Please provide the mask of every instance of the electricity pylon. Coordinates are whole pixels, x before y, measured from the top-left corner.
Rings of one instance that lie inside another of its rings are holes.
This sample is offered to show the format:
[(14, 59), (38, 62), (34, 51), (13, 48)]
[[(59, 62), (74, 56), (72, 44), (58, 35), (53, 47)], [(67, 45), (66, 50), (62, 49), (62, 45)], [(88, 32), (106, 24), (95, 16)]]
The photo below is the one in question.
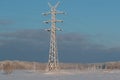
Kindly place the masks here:
[(51, 23), (51, 27), (52, 28), (48, 29), (45, 30), (50, 31), (50, 45), (49, 54), (49, 58), (47, 66), (47, 69), (46, 70), (50, 72), (57, 71), (59, 70), (58, 53), (57, 48), (56, 31), (57, 30), (61, 31), (61, 29), (56, 27), (56, 22), (64, 22), (61, 20), (57, 20), (56, 17), (57, 14), (64, 14), (64, 12), (58, 12), (56, 9), (60, 3), (59, 1), (55, 6), (52, 6), (49, 2), (48, 4), (51, 9), (51, 11), (46, 13), (44, 13), (42, 14), (46, 16), (50, 14), (51, 16), (51, 20), (45, 21), (44, 22), (48, 24), (49, 23)]

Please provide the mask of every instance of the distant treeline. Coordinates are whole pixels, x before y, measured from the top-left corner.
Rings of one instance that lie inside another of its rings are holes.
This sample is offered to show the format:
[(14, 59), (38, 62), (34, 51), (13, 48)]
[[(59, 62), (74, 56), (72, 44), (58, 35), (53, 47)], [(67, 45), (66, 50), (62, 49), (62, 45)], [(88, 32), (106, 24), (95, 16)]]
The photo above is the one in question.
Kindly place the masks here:
[[(6, 60), (8, 61), (0, 61), (0, 70), (4, 70), (6, 73), (10, 73), (14, 70), (34, 70), (32, 69), (39, 70), (45, 70), (47, 65), (47, 63), (34, 62), (20, 61), (12, 61)], [(120, 62), (108, 62), (104, 63), (95, 63), (87, 64), (73, 63), (60, 63), (60, 65), (59, 65), (61, 69), (67, 69), (65, 70), (70, 69), (85, 70), (96, 69), (107, 69), (111, 70), (116, 69), (120, 69)]]

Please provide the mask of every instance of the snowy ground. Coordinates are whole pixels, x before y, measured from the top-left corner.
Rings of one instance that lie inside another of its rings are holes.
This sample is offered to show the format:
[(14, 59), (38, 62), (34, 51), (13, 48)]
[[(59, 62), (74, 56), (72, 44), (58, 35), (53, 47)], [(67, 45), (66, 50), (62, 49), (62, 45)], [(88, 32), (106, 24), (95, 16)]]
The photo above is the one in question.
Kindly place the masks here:
[(2, 72), (0, 72), (0, 80), (120, 80), (120, 71), (116, 70), (118, 71), (93, 71), (95, 72), (88, 71), (90, 72), (86, 71), (79, 72), (69, 71), (63, 71), (59, 73), (44, 73), (40, 72), (24, 71), (15, 71), (11, 74), (7, 75)]

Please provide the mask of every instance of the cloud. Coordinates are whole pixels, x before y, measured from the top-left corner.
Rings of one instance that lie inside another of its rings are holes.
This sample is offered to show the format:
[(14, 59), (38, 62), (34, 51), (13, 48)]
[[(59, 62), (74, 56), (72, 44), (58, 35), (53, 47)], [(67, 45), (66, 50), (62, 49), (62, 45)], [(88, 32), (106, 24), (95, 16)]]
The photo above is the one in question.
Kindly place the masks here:
[(14, 23), (12, 20), (0, 20), (0, 25), (10, 25)]
[[(10, 32), (0, 33), (0, 59), (3, 60), (7, 59), (11, 59), (16, 60), (14, 59), (20, 60), (39, 61), (43, 62), (47, 62), (49, 49), (49, 38), (50, 33), (42, 30), (21, 30), (23, 31)], [(119, 48), (118, 47), (116, 48), (108, 49), (104, 47), (104, 45), (95, 44), (91, 43), (91, 41), (88, 37), (88, 36), (75, 33), (66, 33), (62, 34), (58, 34), (57, 37), (59, 58), (61, 62), (97, 62), (114, 61), (115, 61), (119, 60), (120, 52)]]

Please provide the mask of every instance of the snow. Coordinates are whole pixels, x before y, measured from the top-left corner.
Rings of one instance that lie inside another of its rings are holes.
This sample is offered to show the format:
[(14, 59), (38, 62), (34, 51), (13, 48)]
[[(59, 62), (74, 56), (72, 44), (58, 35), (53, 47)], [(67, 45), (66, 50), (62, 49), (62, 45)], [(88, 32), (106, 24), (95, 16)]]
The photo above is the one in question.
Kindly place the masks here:
[(27, 71), (20, 70), (22, 71), (18, 70), (20, 71), (14, 71), (13, 73), (9, 74), (4, 74), (1, 70), (0, 75), (0, 80), (120, 80), (120, 71), (116, 70), (117, 71), (93, 71), (95, 72), (91, 71), (76, 71), (78, 72), (74, 71), (62, 71), (58, 73), (55, 72), (53, 73), (37, 72)]

